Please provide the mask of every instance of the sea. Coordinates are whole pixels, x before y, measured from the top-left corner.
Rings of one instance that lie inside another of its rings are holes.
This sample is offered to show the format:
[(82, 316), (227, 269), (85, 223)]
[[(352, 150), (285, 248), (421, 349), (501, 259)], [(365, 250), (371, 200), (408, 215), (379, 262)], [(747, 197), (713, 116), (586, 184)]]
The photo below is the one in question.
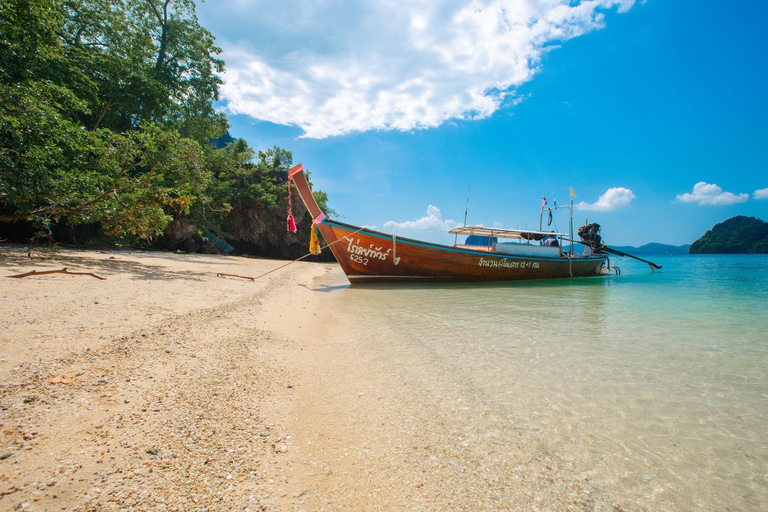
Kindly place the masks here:
[[(713, 510), (749, 511), (768, 509), (768, 255), (681, 255), (648, 257), (663, 267), (653, 272), (647, 265), (628, 258), (611, 258), (622, 274), (602, 277), (492, 284), (432, 284), (345, 286), (342, 273), (327, 285), (336, 311), (358, 326), (352, 339), (393, 371), (394, 384), (420, 391), (424, 418), (439, 417), (442, 430), (461, 434), (464, 444), (474, 442), (482, 456), (476, 470), (496, 468), (499, 488), (512, 484), (504, 479), (505, 457), (516, 447), (532, 451), (529, 470), (546, 472), (555, 463), (556, 477), (591, 488), (591, 499), (611, 504), (610, 510)], [(547, 461), (538, 467), (533, 459)]]

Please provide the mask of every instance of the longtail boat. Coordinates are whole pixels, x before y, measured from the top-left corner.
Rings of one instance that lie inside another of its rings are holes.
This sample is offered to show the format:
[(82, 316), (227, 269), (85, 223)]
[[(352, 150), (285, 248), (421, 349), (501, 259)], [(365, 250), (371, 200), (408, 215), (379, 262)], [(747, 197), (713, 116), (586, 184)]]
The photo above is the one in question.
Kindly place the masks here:
[[(318, 228), (351, 284), (381, 282), (413, 282), (417, 281), (438, 282), (503, 281), (597, 276), (610, 271), (607, 254), (589, 250), (586, 254), (575, 254), (572, 223), (572, 204), (556, 208), (569, 208), (571, 213), (570, 234), (551, 231), (499, 229), (476, 226), (465, 226), (448, 231), (456, 236), (456, 243), (451, 246), (410, 239), (328, 219), (315, 200), (301, 164), (289, 171), (289, 179), (293, 181), (300, 196), (314, 220), (312, 229)], [(563, 252), (563, 242), (569, 242), (568, 250)], [(459, 235), (468, 237), (459, 244)]]

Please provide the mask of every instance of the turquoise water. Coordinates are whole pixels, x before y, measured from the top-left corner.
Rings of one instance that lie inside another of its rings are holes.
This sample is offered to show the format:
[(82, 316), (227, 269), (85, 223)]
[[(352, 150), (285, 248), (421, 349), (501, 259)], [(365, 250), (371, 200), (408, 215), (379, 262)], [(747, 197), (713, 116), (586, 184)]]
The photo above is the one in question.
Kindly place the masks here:
[(354, 321), (358, 328), (349, 341), (361, 344), (403, 386), (419, 393), (417, 414), (423, 414), (424, 428), (473, 440), (470, 455), (478, 467), (495, 473), (500, 489), (515, 484), (504, 480), (521, 467), (508, 461), (514, 449), (531, 451), (531, 469), (536, 471), (535, 459), (557, 461), (555, 477), (588, 486), (592, 499), (628, 510), (763, 510), (768, 497), (768, 256), (682, 256), (653, 258), (664, 269), (651, 273), (646, 265), (626, 259), (611, 260), (622, 268), (622, 276), (508, 284), (341, 287), (331, 293), (341, 320)]

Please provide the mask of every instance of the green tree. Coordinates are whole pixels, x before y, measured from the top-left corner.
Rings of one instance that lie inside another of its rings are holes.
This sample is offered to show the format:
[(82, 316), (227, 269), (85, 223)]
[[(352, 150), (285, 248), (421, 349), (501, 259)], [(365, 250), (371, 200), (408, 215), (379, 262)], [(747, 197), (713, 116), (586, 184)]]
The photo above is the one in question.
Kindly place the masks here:
[[(254, 202), (277, 215), (286, 198), (285, 173), (292, 165), (292, 153), (277, 147), (255, 153), (244, 140), (228, 137), (226, 116), (214, 110), (224, 64), (212, 35), (198, 23), (193, 0), (4, 0), (0, 5), (0, 222), (33, 222), (45, 229), (57, 225), (99, 225), (108, 235), (149, 239), (160, 233), (172, 218), (186, 217), (199, 227), (220, 227), (235, 204)], [(328, 198), (318, 190), (321, 203)]]
[(154, 44), (157, 49), (154, 61), (154, 69), (159, 81), (165, 85), (171, 94), (172, 101), (165, 115), (167, 121), (178, 127), (183, 135), (199, 141), (220, 137), (228, 129), (225, 115), (214, 112), (213, 103), (219, 98), (218, 93), (221, 80), (218, 75), (224, 68), (224, 62), (216, 56), (222, 52), (215, 44), (215, 40), (211, 33), (200, 25), (195, 13), (195, 3), (191, 0), (130, 0), (130, 4), (135, 18), (144, 20), (146, 29), (153, 35)]
[(222, 138), (231, 139), (223, 148), (216, 148), (212, 145), (205, 148), (205, 165), (211, 179), (207, 183), (205, 193), (201, 194), (199, 200), (193, 204), (190, 213), (191, 220), (199, 225), (208, 227), (220, 233), (224, 231), (224, 220), (226, 216), (232, 209), (232, 200), (237, 194), (237, 187), (246, 180), (238, 177), (249, 173), (243, 169), (251, 167), (255, 154), (244, 139), (233, 139), (228, 136)]
[(37, 221), (43, 226), (62, 221), (72, 224), (99, 222), (108, 233), (118, 236), (135, 235), (148, 238), (159, 233), (172, 216), (190, 213), (190, 206), (204, 194), (211, 175), (201, 143), (226, 131), (226, 119), (213, 111), (222, 65), (211, 35), (196, 22), (193, 1), (167, 0), (161, 4), (148, 0), (12, 0), (0, 4), (0, 49), (2, 53), (0, 85), (0, 222)]
[(85, 130), (61, 114), (69, 104), (78, 102), (68, 90), (42, 81), (35, 89), (4, 87), (0, 89), (0, 201), (4, 207), (0, 214), (0, 222), (35, 221), (46, 227), (65, 218), (71, 224), (100, 223), (108, 233), (116, 236), (135, 235), (145, 238), (161, 233), (172, 212), (188, 213), (190, 204), (204, 189), (207, 178), (199, 145), (195, 142), (152, 124), (126, 134), (117, 134), (107, 130)]
[(218, 179), (228, 184), (232, 200), (252, 200), (272, 209), (278, 209), (281, 205), (281, 199), (287, 195), (287, 190), (282, 187), (286, 180), (286, 171), (292, 167), (292, 153), (276, 146), (267, 150), (248, 153), (245, 149), (245, 141), (241, 139), (228, 146), (235, 155), (250, 155), (250, 159), (244, 160), (218, 174)]
[(66, 20), (63, 38), (64, 49), (72, 68), (80, 70), (83, 76), (78, 82), (83, 84), (78, 94), (93, 100), (89, 115), (81, 120), (90, 129), (105, 127), (117, 131), (136, 129), (143, 121), (151, 121), (180, 131), (182, 135), (201, 142), (218, 137), (227, 130), (226, 116), (215, 112), (213, 104), (218, 98), (218, 88), (221, 83), (218, 73), (223, 71), (224, 62), (217, 57), (221, 52), (210, 33), (200, 25), (195, 13), (195, 4), (190, 0), (65, 0)]
[(62, 59), (63, 51), (59, 37), (64, 20), (60, 2), (37, 0), (4, 0), (0, 5), (0, 82), (8, 84), (18, 83), (34, 78), (38, 71), (51, 66)]

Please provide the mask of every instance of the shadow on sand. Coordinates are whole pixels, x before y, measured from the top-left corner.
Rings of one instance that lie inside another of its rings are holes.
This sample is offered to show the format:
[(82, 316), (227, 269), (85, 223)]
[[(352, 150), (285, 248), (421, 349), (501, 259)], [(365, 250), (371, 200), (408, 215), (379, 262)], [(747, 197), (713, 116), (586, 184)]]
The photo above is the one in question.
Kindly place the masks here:
[[(39, 271), (65, 267), (74, 272), (92, 272), (106, 278), (119, 274), (129, 274), (132, 279), (142, 280), (167, 281), (178, 279), (201, 281), (214, 277), (219, 272), (227, 272), (229, 267), (237, 265), (235, 261), (230, 261), (223, 255), (219, 261), (216, 256), (203, 256), (185, 254), (144, 252), (136, 253), (117, 253), (104, 260), (74, 253), (61, 253), (50, 259), (28, 259), (24, 253), (0, 253), (0, 265), (6, 269), (5, 276), (27, 272), (35, 269)], [(197, 271), (174, 269), (172, 259), (177, 256), (181, 263), (204, 263), (217, 268), (204, 271)], [(133, 261), (131, 257), (140, 257), (144, 262)]]

